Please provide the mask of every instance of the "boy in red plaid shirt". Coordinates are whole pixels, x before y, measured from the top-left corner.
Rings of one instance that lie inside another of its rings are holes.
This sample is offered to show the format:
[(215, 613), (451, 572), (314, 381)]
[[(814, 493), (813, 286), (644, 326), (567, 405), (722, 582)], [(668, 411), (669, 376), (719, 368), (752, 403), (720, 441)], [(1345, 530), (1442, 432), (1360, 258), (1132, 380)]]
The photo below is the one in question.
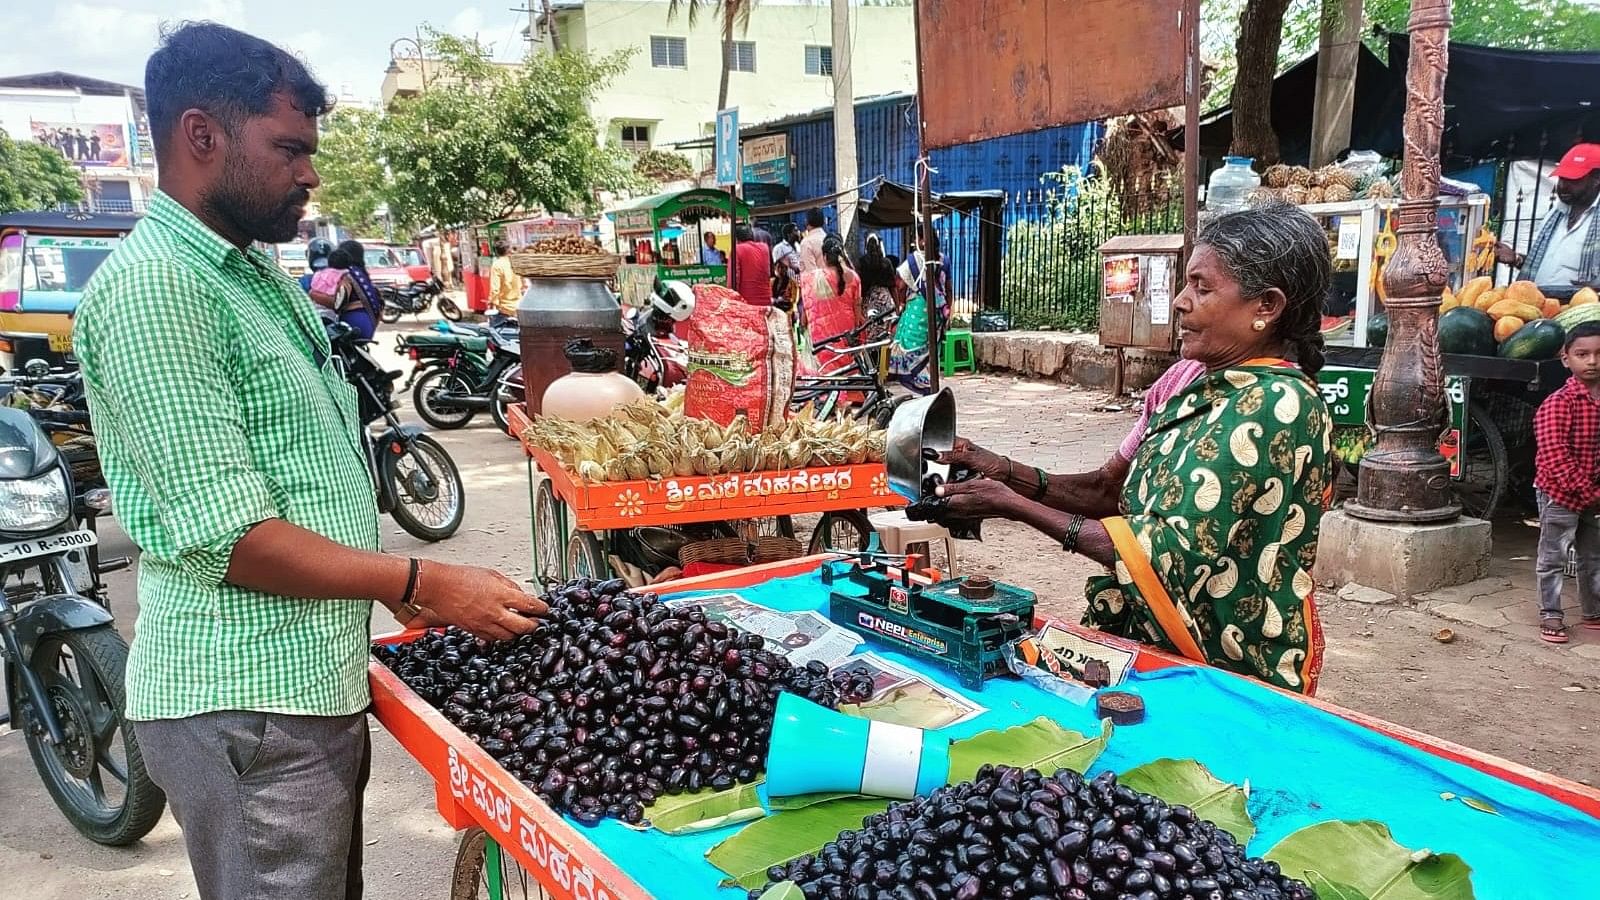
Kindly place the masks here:
[(1565, 385), (1542, 403), (1534, 419), (1537, 446), (1535, 483), (1540, 514), (1540, 536), (1536, 561), (1540, 606), (1540, 637), (1551, 643), (1568, 642), (1563, 616), (1563, 572), (1569, 547), (1575, 546), (1583, 628), (1600, 631), (1600, 322), (1585, 322), (1574, 327), (1567, 335), (1561, 358), (1573, 375)]

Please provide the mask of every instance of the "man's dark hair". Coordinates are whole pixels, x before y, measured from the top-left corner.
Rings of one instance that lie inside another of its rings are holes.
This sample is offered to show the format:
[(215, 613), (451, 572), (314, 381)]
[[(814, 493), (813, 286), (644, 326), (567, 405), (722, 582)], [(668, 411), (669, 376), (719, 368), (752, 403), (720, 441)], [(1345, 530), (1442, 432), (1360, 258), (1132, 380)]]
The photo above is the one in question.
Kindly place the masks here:
[(334, 105), (326, 90), (297, 58), (267, 41), (213, 22), (184, 22), (163, 30), (160, 47), (149, 57), (144, 74), (148, 116), (153, 138), (158, 150), (165, 146), (182, 113), (189, 109), (200, 109), (217, 118), (226, 132), (232, 135), (246, 119), (266, 114), (277, 93), (285, 93), (293, 106), (308, 117), (321, 116)]
[(792, 243), (800, 236), (800, 231), (798, 226), (791, 222), (784, 225), (782, 231), (783, 240)]
[(821, 209), (815, 208), (806, 211), (806, 224), (808, 228), (821, 228), (825, 227), (826, 221), (825, 217)]
[(740, 243), (752, 241), (756, 240), (754, 231), (750, 225), (746, 223), (737, 223), (733, 229), (733, 235), (735, 243)]
[(1600, 337), (1600, 321), (1586, 321), (1573, 326), (1566, 334), (1563, 349), (1568, 350), (1578, 339), (1592, 337)]
[(503, 240), (496, 240), (492, 246), (493, 255), (498, 256), (504, 256), (508, 254), (510, 250), (509, 244)]

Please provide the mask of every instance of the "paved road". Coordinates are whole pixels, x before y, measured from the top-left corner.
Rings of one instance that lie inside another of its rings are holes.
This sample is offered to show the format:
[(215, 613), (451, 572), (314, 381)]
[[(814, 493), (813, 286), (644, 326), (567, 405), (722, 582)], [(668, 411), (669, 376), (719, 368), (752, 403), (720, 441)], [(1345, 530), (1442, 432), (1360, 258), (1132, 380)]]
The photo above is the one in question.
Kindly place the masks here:
[[(1458, 634), (1454, 644), (1437, 644), (1431, 637), (1445, 621), (1423, 610), (1330, 601), (1322, 611), (1330, 645), (1323, 696), (1364, 711), (1574, 778), (1600, 781), (1594, 728), (1600, 727), (1600, 690), (1590, 662), (1570, 650), (1600, 645), (1593, 637), (1566, 649), (1543, 646), (1522, 628), (1501, 627), (1501, 619), (1449, 622)], [(19, 736), (0, 737), (0, 885), (0, 897), (38, 900), (137, 897), (158, 900), (196, 896), (175, 826), (169, 816), (144, 842), (124, 850), (104, 849), (79, 838), (49, 802)], [(1060, 386), (984, 376), (958, 379), (963, 431), (988, 446), (1059, 472), (1091, 469), (1107, 458), (1132, 422), (1131, 403), (1108, 404), (1103, 396)], [(454, 839), (433, 811), (432, 784), (385, 732), (374, 729), (375, 765), (366, 813), (368, 898), (444, 898)], [(439, 434), (464, 474), (469, 502), (465, 525), (457, 536), (439, 545), (423, 545), (391, 526), (387, 548), (398, 553), (494, 566), (525, 579), (530, 558), (525, 466), (516, 445), (494, 432), (486, 416), (465, 430)], [(962, 544), (960, 565), (1036, 588), (1047, 610), (1074, 619), (1082, 610), (1082, 581), (1094, 568), (1024, 528), (990, 522), (984, 544)], [(1515, 559), (1527, 537), (1512, 530), (1498, 536), (1497, 574), (1514, 580), (1532, 563)], [(123, 633), (131, 634), (135, 608), (131, 574), (113, 575), (112, 598)], [(113, 526), (106, 531), (109, 553), (131, 552)], [(390, 631), (394, 624), (381, 610), (374, 622), (374, 632)], [(1467, 592), (1460, 605), (1476, 609), (1484, 604), (1479, 594)]]

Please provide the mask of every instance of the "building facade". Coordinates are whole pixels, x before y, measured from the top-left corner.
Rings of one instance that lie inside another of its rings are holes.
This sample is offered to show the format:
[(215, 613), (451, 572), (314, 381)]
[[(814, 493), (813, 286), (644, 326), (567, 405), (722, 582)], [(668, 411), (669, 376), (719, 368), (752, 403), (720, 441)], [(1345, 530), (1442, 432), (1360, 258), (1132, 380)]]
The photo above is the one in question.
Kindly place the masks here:
[[(602, 92), (590, 110), (605, 137), (634, 150), (661, 148), (710, 135), (716, 111), (722, 53), (721, 20), (713, 9), (704, 8), (692, 29), (684, 12), (669, 20), (667, 0), (551, 0), (554, 25), (561, 47), (601, 55), (630, 51), (629, 67)], [(727, 106), (737, 107), (742, 122), (770, 121), (833, 103), (833, 48), (830, 3), (813, 0), (762, 0), (753, 7), (747, 28), (735, 27)], [(851, 9), (853, 90), (858, 97), (916, 90), (915, 43), (911, 5), (898, 6), (855, 6)], [(536, 51), (549, 51), (551, 41), (541, 2), (533, 2), (528, 36)]]
[(102, 212), (142, 212), (155, 186), (155, 159), (141, 88), (60, 72), (0, 77), (0, 131), (15, 140), (40, 142), (62, 154), (82, 172), (85, 190), (84, 206)]

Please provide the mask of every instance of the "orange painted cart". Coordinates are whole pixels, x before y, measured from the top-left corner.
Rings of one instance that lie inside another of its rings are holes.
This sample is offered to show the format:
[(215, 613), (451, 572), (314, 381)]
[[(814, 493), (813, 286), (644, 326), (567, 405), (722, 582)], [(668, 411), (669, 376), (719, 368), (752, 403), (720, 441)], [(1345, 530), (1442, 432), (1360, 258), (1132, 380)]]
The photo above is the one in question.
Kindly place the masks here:
[[(906, 501), (889, 488), (886, 469), (881, 463), (589, 484), (573, 477), (549, 454), (523, 441), (528, 460), (535, 579), (540, 583), (560, 582), (577, 576), (609, 577), (608, 534), (641, 527), (720, 523), (748, 523), (728, 532), (749, 538), (767, 532), (794, 538), (793, 516), (823, 514), (810, 541), (812, 554), (828, 549), (863, 549), (873, 532), (864, 512), (868, 508), (900, 506)], [(529, 422), (524, 408), (513, 405), (509, 414), (511, 434), (521, 436)]]
[[(619, 859), (606, 856), (586, 834), (587, 830), (554, 812), (386, 668), (374, 659), (369, 666), (374, 715), (436, 781), (436, 802), (441, 815), (456, 829), (464, 830), (451, 899), (522, 897), (551, 897), (560, 900), (629, 900), (651, 896), (630, 873), (655, 864), (645, 850), (637, 858)], [(1458, 763), (1499, 780), (1521, 786), (1589, 816), (1600, 818), (1600, 791), (1322, 701), (1285, 694), (1370, 731), (1391, 737), (1434, 757)], [(657, 586), (662, 594), (696, 590), (732, 590), (750, 588), (770, 580), (809, 573), (831, 557), (816, 556), (764, 566), (758, 566)], [(1130, 651), (1134, 671), (1149, 672), (1193, 663), (1120, 639), (1041, 617), (1035, 625), (1052, 624), (1099, 643)], [(417, 631), (374, 639), (377, 644), (403, 643), (418, 637)], [(712, 896), (716, 890), (709, 884), (692, 895)]]

